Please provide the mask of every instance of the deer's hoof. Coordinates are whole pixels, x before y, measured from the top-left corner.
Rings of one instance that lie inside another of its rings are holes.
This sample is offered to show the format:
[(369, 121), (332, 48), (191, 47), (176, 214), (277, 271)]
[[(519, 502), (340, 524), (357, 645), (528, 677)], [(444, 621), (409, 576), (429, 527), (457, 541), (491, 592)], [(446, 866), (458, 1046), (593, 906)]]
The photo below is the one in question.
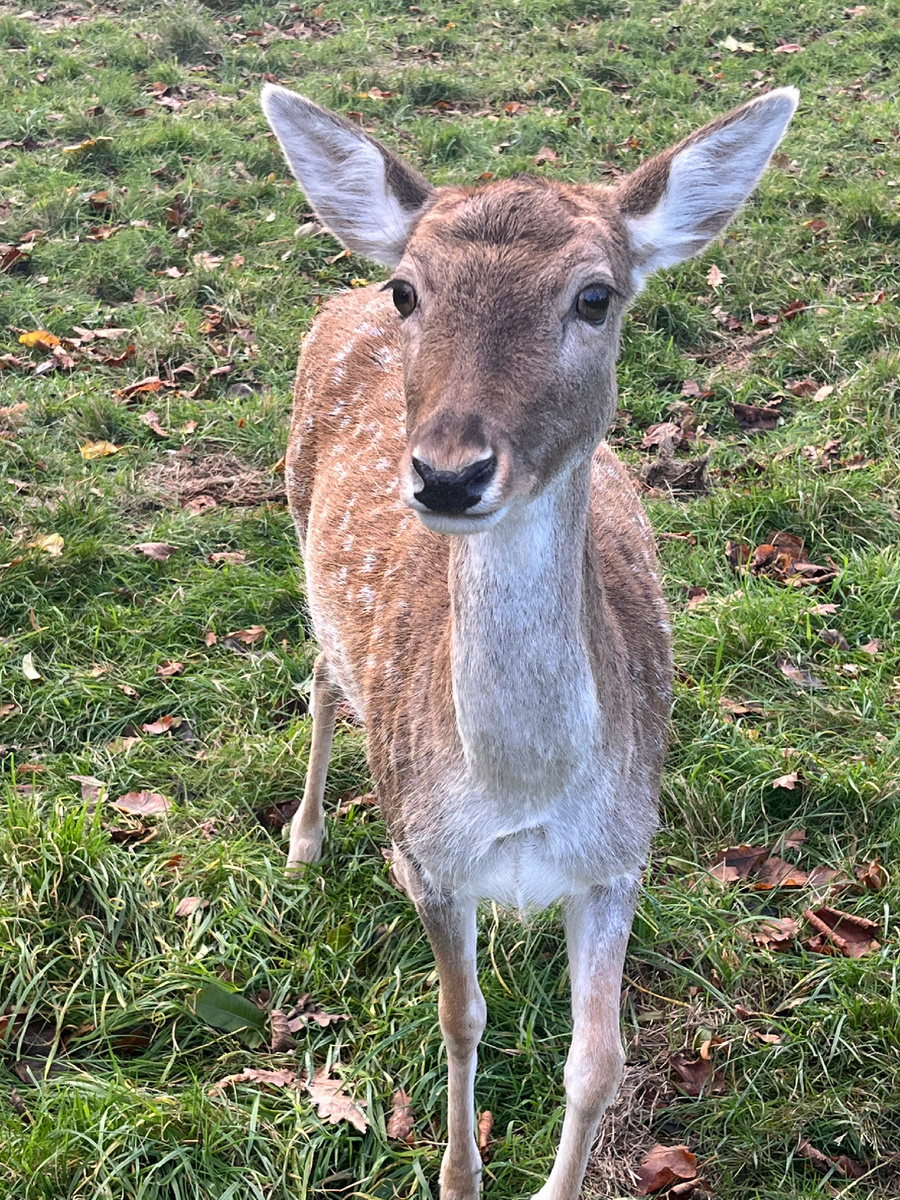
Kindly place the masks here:
[(317, 862), (322, 858), (323, 838), (319, 836), (306, 836), (291, 840), (289, 850), (287, 864), (287, 870), (291, 872), (300, 872), (306, 866)]

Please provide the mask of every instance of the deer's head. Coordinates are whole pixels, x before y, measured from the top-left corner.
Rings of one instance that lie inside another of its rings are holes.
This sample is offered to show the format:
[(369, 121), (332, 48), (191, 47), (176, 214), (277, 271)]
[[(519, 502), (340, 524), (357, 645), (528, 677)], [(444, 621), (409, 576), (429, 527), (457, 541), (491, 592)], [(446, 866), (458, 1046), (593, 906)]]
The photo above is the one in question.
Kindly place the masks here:
[(407, 409), (407, 447), (399, 467), (402, 496), (428, 526), (438, 532), (474, 533), (496, 523), (514, 505), (525, 505), (561, 473), (589, 457), (609, 425), (616, 403), (615, 365), (624, 310), (650, 273), (696, 254), (721, 231), (753, 189), (795, 110), (799, 94), (792, 87), (775, 90), (709, 123), (676, 146), (648, 160), (612, 187), (517, 177), (478, 187), (434, 187), (389, 150), (337, 115), (282, 87), (266, 86), (262, 105), (296, 177), (319, 217), (346, 247), (392, 268), (388, 285), (400, 324)]

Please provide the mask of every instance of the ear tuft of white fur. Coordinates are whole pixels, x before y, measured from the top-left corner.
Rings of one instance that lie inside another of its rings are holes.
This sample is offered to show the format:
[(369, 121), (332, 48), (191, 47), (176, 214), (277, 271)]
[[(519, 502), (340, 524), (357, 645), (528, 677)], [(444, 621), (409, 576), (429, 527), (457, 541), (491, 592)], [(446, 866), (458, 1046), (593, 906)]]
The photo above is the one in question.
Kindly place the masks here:
[(625, 217), (636, 259), (635, 282), (639, 288), (653, 271), (682, 261), (698, 253), (726, 226), (757, 184), (792, 117), (799, 100), (799, 91), (792, 86), (769, 92), (697, 131), (672, 153), (664, 192), (648, 213)]
[(266, 85), (260, 98), (265, 115), (305, 196), (324, 223), (347, 248), (392, 267), (400, 260), (412, 227), (432, 189), (424, 179), (380, 144), (332, 112), (281, 86)]

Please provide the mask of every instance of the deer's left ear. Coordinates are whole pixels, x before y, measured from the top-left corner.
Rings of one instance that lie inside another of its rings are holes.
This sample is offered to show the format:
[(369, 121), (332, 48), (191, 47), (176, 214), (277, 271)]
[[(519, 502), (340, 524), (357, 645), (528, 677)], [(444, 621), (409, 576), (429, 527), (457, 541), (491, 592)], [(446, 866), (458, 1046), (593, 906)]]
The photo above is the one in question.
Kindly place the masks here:
[(678, 145), (645, 162), (619, 184), (615, 192), (632, 246), (636, 287), (641, 287), (651, 272), (684, 260), (701, 251), (727, 224), (756, 185), (798, 105), (799, 92), (789, 87), (772, 91), (707, 124)]
[(428, 181), (382, 145), (334, 113), (285, 88), (267, 84), (262, 93), (262, 107), (301, 188), (321, 220), (347, 248), (388, 266), (394, 266), (402, 257), (411, 229), (434, 192)]

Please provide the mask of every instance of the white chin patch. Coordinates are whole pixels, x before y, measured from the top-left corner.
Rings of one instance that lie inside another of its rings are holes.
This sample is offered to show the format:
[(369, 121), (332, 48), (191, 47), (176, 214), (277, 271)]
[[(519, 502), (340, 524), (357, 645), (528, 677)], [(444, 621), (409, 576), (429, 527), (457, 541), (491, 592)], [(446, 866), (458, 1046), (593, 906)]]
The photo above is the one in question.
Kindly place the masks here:
[(416, 507), (414, 510), (421, 521), (430, 531), (442, 534), (467, 535), (482, 532), (496, 525), (508, 511), (505, 506), (482, 515), (476, 513), (455, 515), (441, 514)]

